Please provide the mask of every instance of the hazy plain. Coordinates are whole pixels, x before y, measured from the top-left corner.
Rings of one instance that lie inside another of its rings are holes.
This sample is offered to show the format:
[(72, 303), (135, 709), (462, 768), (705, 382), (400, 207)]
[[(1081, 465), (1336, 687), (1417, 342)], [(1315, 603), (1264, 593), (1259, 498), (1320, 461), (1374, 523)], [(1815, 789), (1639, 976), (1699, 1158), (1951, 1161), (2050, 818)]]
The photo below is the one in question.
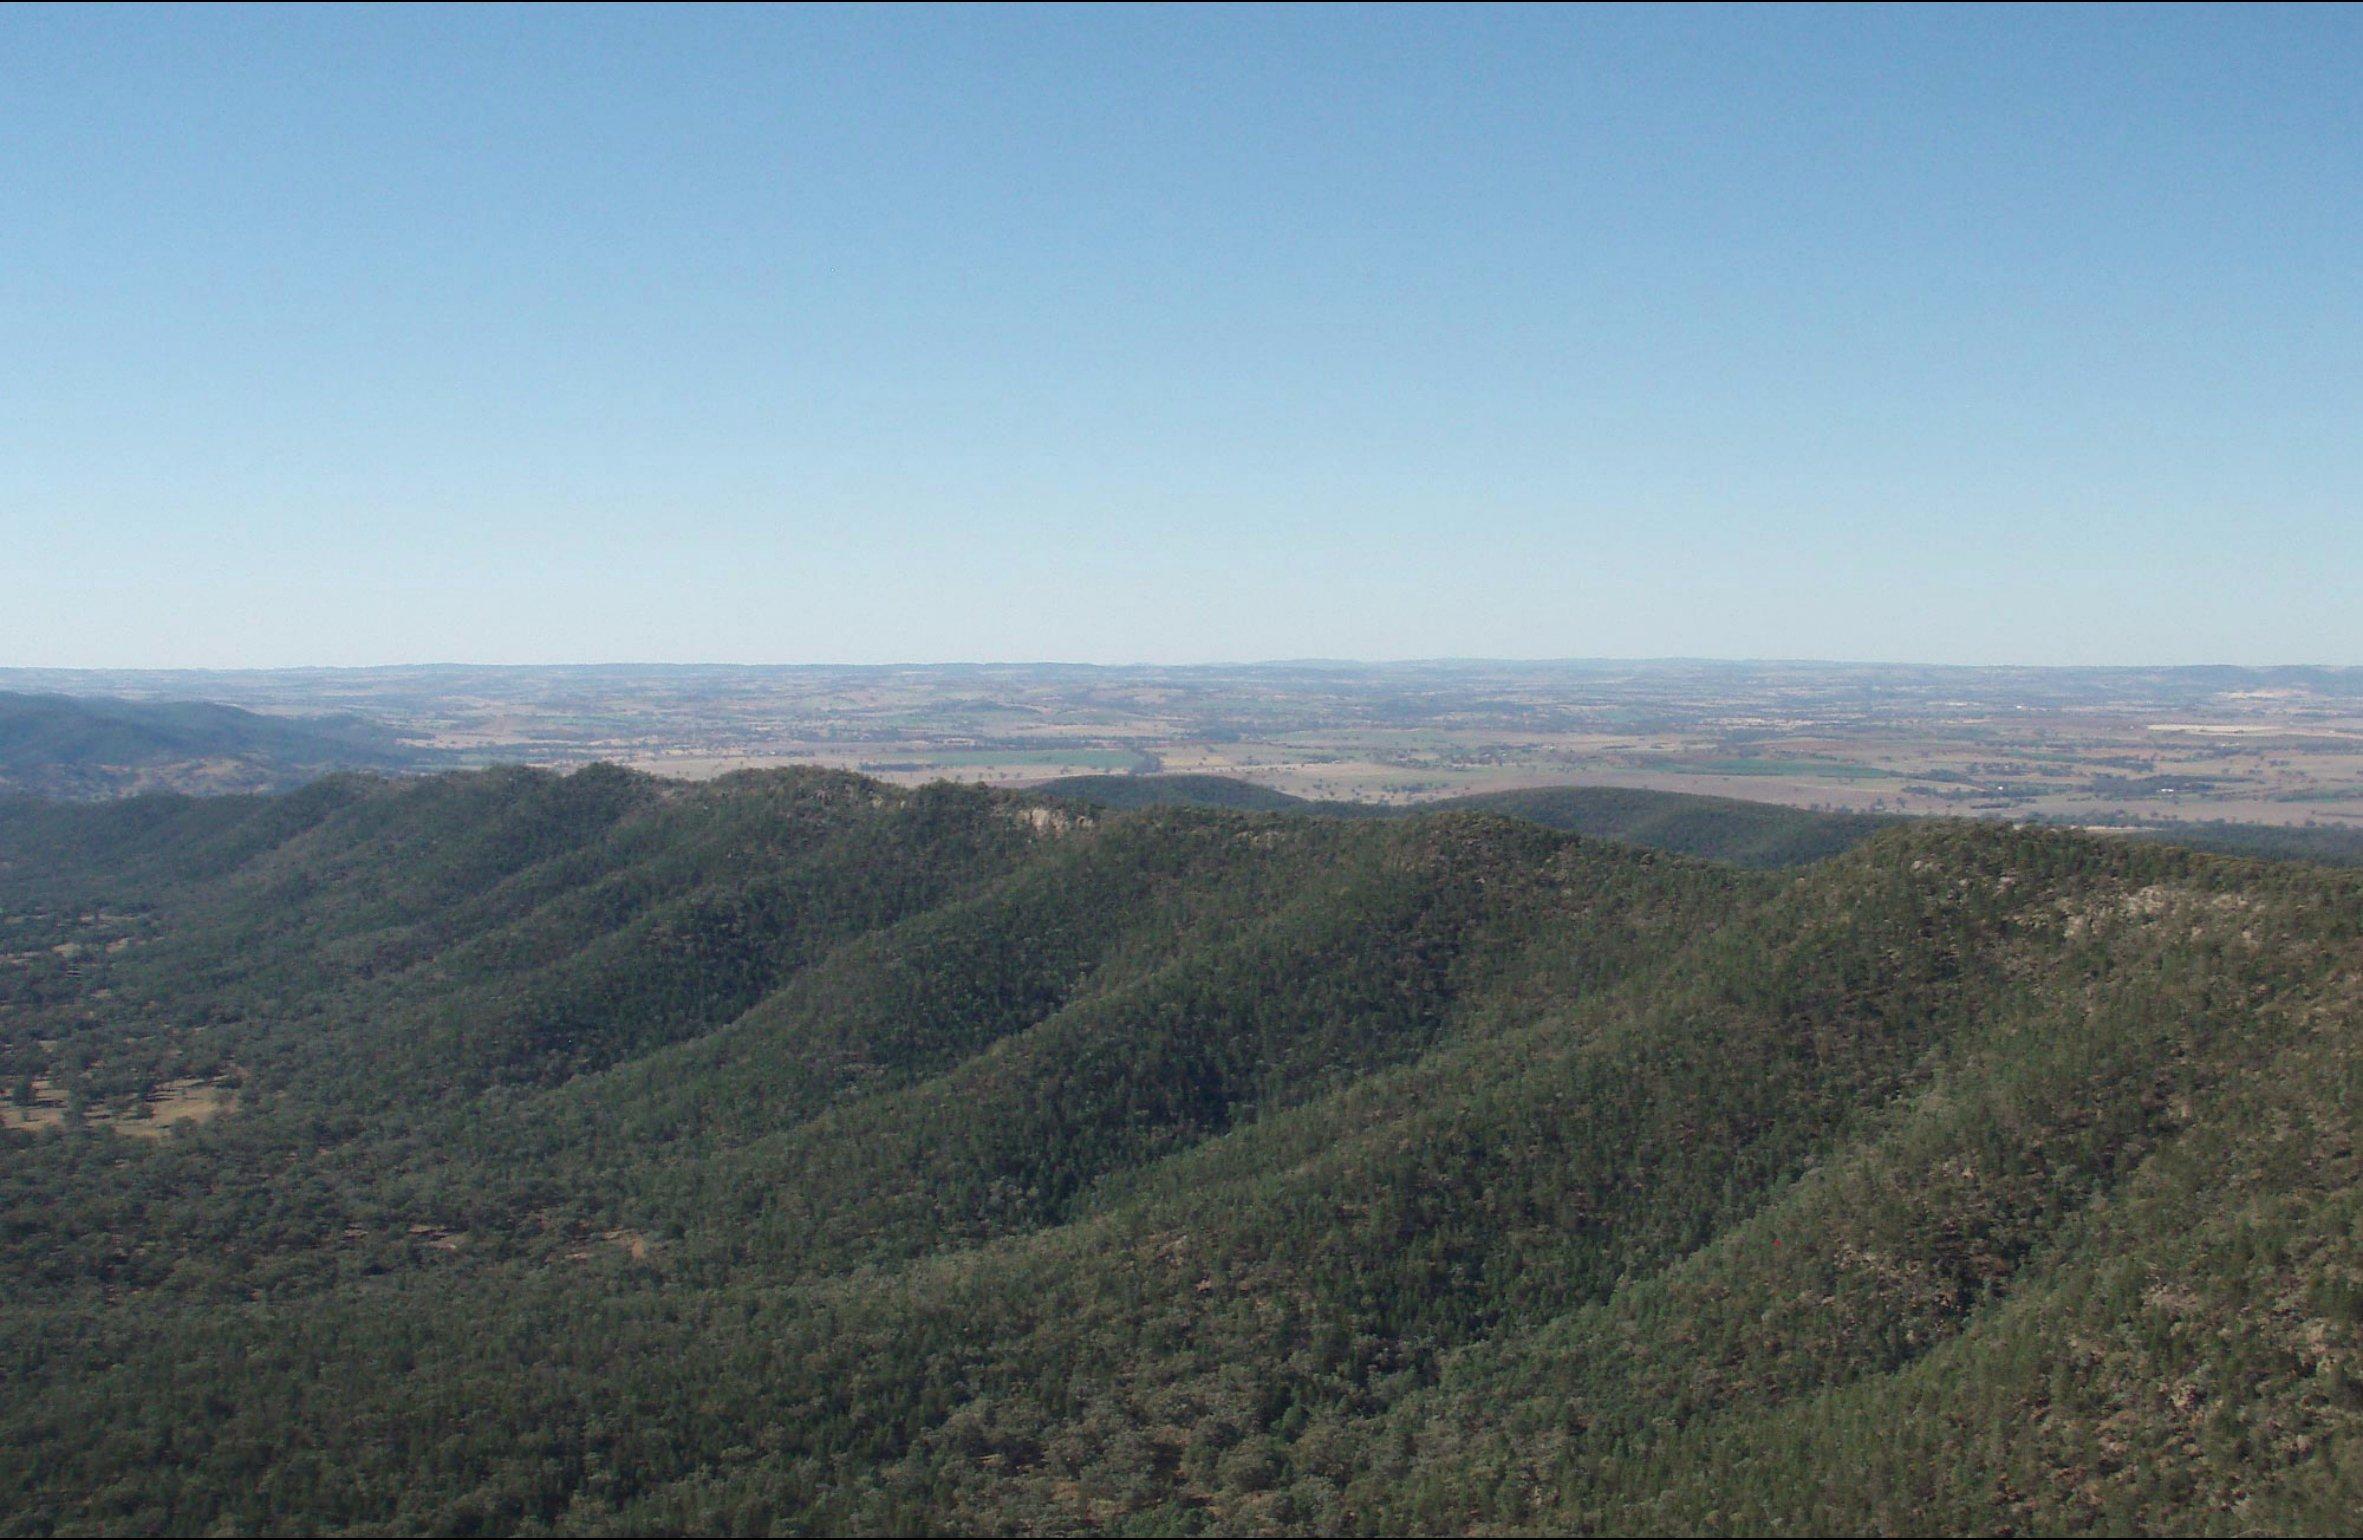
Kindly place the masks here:
[(1647, 662), (1286, 663), (1185, 668), (1058, 665), (430, 667), (237, 672), (0, 670), (0, 687), (152, 699), (213, 699), (277, 714), (353, 712), (385, 723), (445, 764), (618, 762), (685, 778), (786, 763), (833, 765), (905, 783), (947, 778), (1017, 786), (1084, 772), (1198, 772), (1230, 775), (1304, 796), (1396, 803), (1541, 784), (1613, 784), (1710, 793), (1809, 807), (1957, 814), (2100, 824), (2225, 819), (2257, 823), (2363, 825), (2363, 668), (2033, 669), (1667, 660)]

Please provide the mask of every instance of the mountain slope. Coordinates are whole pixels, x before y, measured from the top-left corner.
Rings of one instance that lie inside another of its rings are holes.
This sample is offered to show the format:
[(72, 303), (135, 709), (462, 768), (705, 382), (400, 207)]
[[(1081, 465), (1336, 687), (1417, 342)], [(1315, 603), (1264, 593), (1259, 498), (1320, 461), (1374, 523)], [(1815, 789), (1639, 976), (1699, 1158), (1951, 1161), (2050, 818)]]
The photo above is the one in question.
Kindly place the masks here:
[[(1822, 862), (1769, 873), (1619, 845), (1473, 809), (1377, 820), (1030, 796), (782, 771), (687, 787), (608, 770), (331, 781), (285, 796), (0, 810), (0, 1070), (30, 1098), (0, 1154), (0, 1522), (12, 1531), (1211, 1532), (2341, 1529), (2363, 1496), (2363, 1275), (2352, 1109), (2363, 1090), (2363, 879), (2063, 833), (1934, 822), (1887, 827)], [(147, 1138), (203, 1091), (215, 1115)]]

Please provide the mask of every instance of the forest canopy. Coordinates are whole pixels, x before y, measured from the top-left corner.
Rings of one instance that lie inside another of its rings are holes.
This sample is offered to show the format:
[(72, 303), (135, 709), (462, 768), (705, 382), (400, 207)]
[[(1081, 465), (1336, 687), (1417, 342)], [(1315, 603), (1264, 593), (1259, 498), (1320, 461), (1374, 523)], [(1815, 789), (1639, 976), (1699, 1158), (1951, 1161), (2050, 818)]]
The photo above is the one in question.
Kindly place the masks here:
[(1930, 820), (1832, 827), (1660, 805), (1515, 801), (1389, 817), (935, 785), (908, 791), (840, 772), (748, 772), (693, 786), (604, 768), (326, 779), (279, 795), (0, 804), (0, 1527), (12, 1533), (1067, 1533), (2347, 1531), (2363, 1506), (2363, 1225), (2353, 1111), (2363, 1100), (2363, 874), (2064, 831)]

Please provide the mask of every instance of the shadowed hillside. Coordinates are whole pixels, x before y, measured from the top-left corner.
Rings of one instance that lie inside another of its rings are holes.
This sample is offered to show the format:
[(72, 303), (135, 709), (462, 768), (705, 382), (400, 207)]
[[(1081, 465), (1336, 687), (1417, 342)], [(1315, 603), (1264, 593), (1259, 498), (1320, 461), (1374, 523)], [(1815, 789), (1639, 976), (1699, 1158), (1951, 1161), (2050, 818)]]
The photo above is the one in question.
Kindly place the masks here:
[[(2363, 1497), (2363, 1197), (2352, 1110), (2363, 1089), (2363, 877), (2074, 834), (1928, 820), (1849, 832), (1848, 848), (1772, 873), (1550, 828), (1583, 818), (1698, 840), (1666, 807), (1582, 796), (1373, 819), (884, 784), (822, 771), (750, 772), (695, 786), (605, 769), (325, 780), (282, 796), (0, 806), (0, 1072), (14, 1089), (0, 1151), (0, 1526), (21, 1533), (194, 1531), (1210, 1533), (2345, 1530)], [(1807, 860), (1797, 835), (1732, 823), (1750, 859)]]
[(1802, 865), (1849, 849), (1896, 819), (1874, 815), (1821, 813), (1764, 803), (1632, 788), (1560, 787), (1483, 794), (1411, 805), (1306, 800), (1236, 779), (1202, 775), (1072, 777), (1035, 787), (1037, 793), (1122, 809), (1174, 805), (1295, 812), (1342, 818), (1393, 818), (1448, 811), (1485, 812), (1536, 823), (1559, 830), (1753, 867)]
[(290, 718), (266, 716), (229, 706), (195, 702), (151, 702), (0, 692), (0, 792), (71, 798), (105, 797), (140, 791), (231, 792), (275, 789), (339, 769), (391, 769), (415, 765), (423, 757), (382, 729), (353, 717)]
[(2304, 860), (2343, 866), (2363, 866), (2363, 828), (2328, 826), (2275, 826), (2219, 822), (2194, 822), (2169, 828), (2132, 830), (2139, 837), (2156, 839), (2190, 848), (2259, 859)]
[[(1306, 800), (1233, 778), (1200, 775), (1072, 777), (1035, 787), (1036, 792), (1121, 809), (1174, 805), (1289, 811), (1348, 818), (1394, 817), (1445, 810), (1493, 812), (1576, 833), (1747, 866), (1769, 868), (1807, 864), (1843, 852), (1903, 819), (1897, 815), (1822, 812), (1767, 803), (1640, 788), (1556, 787), (1476, 795), (1411, 805)], [(2363, 866), (2363, 831), (2340, 827), (2294, 827), (2194, 821), (2170, 826), (2128, 827), (2123, 835), (2228, 855)]]
[(1052, 780), (1033, 789), (1041, 795), (1069, 798), (1121, 810), (1161, 806), (1195, 806), (1250, 811), (1315, 811), (1343, 816), (1377, 816), (1381, 810), (1371, 805), (1309, 800), (1232, 777), (1196, 774), (1074, 776)]
[(1570, 787), (1496, 793), (1454, 800), (1449, 806), (1528, 819), (1556, 829), (1754, 867), (1783, 867), (1810, 863), (1851, 849), (1896, 820), (1875, 815), (1814, 812), (1762, 803), (1624, 788)]

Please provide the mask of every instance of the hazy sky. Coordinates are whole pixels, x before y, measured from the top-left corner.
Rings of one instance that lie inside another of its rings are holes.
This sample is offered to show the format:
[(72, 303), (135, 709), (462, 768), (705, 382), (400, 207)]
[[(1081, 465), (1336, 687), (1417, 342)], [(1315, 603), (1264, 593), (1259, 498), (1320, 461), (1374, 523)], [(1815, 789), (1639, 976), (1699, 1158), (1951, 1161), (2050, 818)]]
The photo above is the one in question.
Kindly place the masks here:
[(252, 665), (434, 661), (1230, 660), (1283, 657), (1718, 655), (1966, 661), (2363, 661), (2363, 10), (1829, 11), (53, 11), (0, 9), (0, 665)]

